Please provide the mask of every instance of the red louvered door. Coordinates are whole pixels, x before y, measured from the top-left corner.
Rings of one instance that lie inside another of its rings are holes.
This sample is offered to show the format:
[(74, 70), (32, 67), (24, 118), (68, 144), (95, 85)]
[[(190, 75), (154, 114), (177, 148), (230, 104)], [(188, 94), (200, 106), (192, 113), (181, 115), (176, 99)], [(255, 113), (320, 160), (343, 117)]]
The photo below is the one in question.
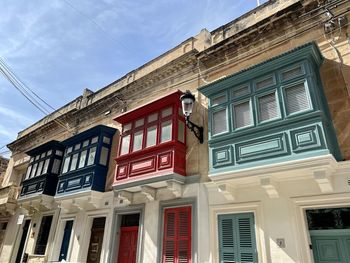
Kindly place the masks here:
[(133, 226), (129, 227), (121, 227), (120, 229), (121, 233), (120, 237), (118, 257), (118, 263), (135, 263), (136, 261), (137, 244), (138, 236), (138, 226)]
[(162, 263), (191, 263), (191, 257), (192, 253), (191, 248), (191, 207), (180, 207), (176, 208), (171, 208), (165, 209), (164, 214), (164, 223), (163, 246), (163, 250)]

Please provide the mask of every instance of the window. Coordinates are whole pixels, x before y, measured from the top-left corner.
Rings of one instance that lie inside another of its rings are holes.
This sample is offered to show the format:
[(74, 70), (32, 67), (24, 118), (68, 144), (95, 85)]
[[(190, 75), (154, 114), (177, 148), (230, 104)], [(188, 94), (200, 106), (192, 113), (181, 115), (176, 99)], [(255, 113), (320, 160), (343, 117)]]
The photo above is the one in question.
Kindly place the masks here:
[(49, 158), (47, 159), (46, 159), (44, 164), (43, 171), (42, 173), (45, 174), (48, 172), (48, 168), (50, 160)]
[(269, 74), (267, 74), (240, 84), (225, 91), (220, 91), (219, 94), (214, 93), (210, 99), (209, 113), (211, 124), (211, 136), (216, 136), (230, 132), (239, 132), (244, 129), (265, 124), (265, 122), (270, 122), (282, 120), (297, 113), (302, 113), (307, 112), (312, 109), (312, 101), (309, 94), (308, 81), (305, 77), (306, 73), (304, 64), (298, 64), (283, 68)]
[(285, 88), (285, 94), (286, 106), (287, 114), (289, 115), (295, 113), (304, 111), (310, 109), (310, 107), (308, 95), (304, 84), (303, 83), (297, 85)]
[(107, 147), (102, 147), (101, 150), (100, 158), (99, 163), (102, 165), (106, 166), (108, 162), (108, 158), (109, 150)]
[(272, 94), (265, 95), (258, 98), (259, 116), (259, 121), (261, 122), (270, 120), (275, 119), (279, 117), (279, 113), (278, 104), (275, 93), (270, 93)]
[(48, 216), (43, 216), (38, 234), (38, 235), (34, 252), (34, 254), (39, 255), (45, 255), (47, 243), (48, 241), (50, 230), (53, 217), (52, 215)]
[[(99, 136), (95, 136), (90, 139), (86, 139), (79, 143), (74, 143), (74, 146), (69, 146), (65, 154), (65, 160), (63, 166), (62, 173), (65, 173), (77, 170), (77, 169), (81, 169), (87, 166), (94, 165), (95, 163), (97, 149), (99, 140)], [(104, 145), (107, 145), (106, 148), (109, 152), (108, 144), (109, 146), (111, 142), (111, 137), (106, 135), (101, 138), (100, 143)], [(105, 156), (100, 156), (99, 164), (104, 165), (108, 164), (108, 160), (105, 160)], [(103, 151), (102, 149), (101, 154), (106, 154), (104, 149)]]
[(214, 112), (213, 111), (212, 118), (212, 129), (213, 135), (214, 135), (225, 132), (228, 130), (227, 127), (227, 114), (226, 109), (222, 109)]
[(142, 150), (149, 147), (155, 146), (159, 144), (171, 141), (177, 141), (183, 143), (185, 142), (185, 128), (184, 124), (185, 120), (183, 115), (179, 113), (181, 109), (180, 107), (175, 109), (173, 106), (168, 106), (155, 112), (150, 113), (141, 117), (135, 118), (134, 121), (123, 124), (119, 154), (120, 156)]
[(257, 263), (258, 259), (256, 250), (256, 246), (254, 224), (254, 217), (253, 213), (243, 213), (241, 214), (227, 214), (218, 216), (219, 236), (219, 262), (244, 262)]
[(59, 172), (60, 167), (61, 163), (61, 160), (56, 158), (55, 157), (52, 168), (52, 173), (54, 174), (58, 174)]
[(163, 236), (162, 263), (182, 263), (191, 262), (192, 257), (191, 240), (192, 242), (191, 212), (191, 208), (189, 205), (188, 207), (166, 208), (164, 211), (164, 227)]
[(236, 129), (238, 128), (242, 128), (248, 126), (250, 126), (252, 123), (252, 116), (250, 102), (248, 101), (246, 102), (240, 103), (236, 105), (233, 106), (234, 116), (234, 124)]

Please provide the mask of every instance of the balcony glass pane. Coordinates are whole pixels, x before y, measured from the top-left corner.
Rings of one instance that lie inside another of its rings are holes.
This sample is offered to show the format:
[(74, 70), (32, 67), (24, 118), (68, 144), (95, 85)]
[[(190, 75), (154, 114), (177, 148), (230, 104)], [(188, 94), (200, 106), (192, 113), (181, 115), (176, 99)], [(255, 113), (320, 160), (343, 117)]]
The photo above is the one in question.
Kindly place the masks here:
[(156, 145), (157, 131), (157, 126), (152, 126), (147, 128), (147, 132), (146, 147), (147, 147), (151, 146)]
[(85, 151), (82, 151), (80, 156), (78, 168), (81, 168), (85, 166), (85, 163), (87, 154), (87, 150), (83, 150)]
[(242, 103), (233, 106), (234, 108), (234, 118), (235, 128), (240, 128), (248, 126), (252, 124), (252, 117), (250, 105), (249, 101)]
[(60, 159), (54, 159), (53, 165), (52, 168), (52, 173), (54, 174), (58, 174), (60, 169), (61, 161)]
[(47, 160), (46, 158), (44, 165), (42, 174), (46, 174), (47, 173), (50, 160), (50, 158), (48, 158)]
[(76, 144), (74, 147), (74, 151), (78, 150), (79, 149), (80, 149), (81, 144), (79, 143), (80, 144)]
[(69, 165), (71, 157), (72, 156), (67, 156), (69, 157), (66, 157), (64, 161), (62, 173), (66, 173), (68, 170)]
[(123, 126), (122, 131), (125, 132), (130, 130), (131, 128), (131, 123), (129, 123), (124, 125)]
[(26, 174), (25, 179), (27, 179), (31, 176), (30, 175), (32, 169), (32, 165), (30, 165), (27, 169), (27, 170)]
[(170, 121), (166, 121), (168, 122), (163, 122), (161, 125), (161, 142), (163, 142), (171, 140), (172, 134), (172, 122)]
[(85, 140), (83, 143), (83, 146), (81, 147), (85, 147), (89, 145), (89, 140)]
[(169, 116), (172, 114), (172, 108), (168, 108), (163, 110), (162, 110), (161, 114), (162, 118)]
[(308, 96), (304, 84), (300, 84), (295, 86), (286, 88), (285, 92), (286, 98), (286, 106), (288, 114), (292, 114), (298, 112), (304, 111), (310, 109), (310, 106)]
[(52, 154), (52, 150), (50, 150), (47, 152), (47, 156), (50, 156)]
[(228, 131), (227, 124), (227, 118), (226, 109), (221, 109), (223, 110), (215, 111), (212, 115), (212, 131), (213, 135)]
[(94, 144), (98, 142), (98, 137), (97, 136), (91, 139), (91, 144)]
[(140, 119), (135, 122), (135, 127), (139, 127), (143, 125), (144, 125), (144, 119)]
[(158, 119), (158, 113), (155, 113), (148, 116), (148, 123), (155, 121)]
[(92, 147), (89, 151), (88, 160), (87, 165), (91, 165), (94, 164), (96, 152), (96, 147)]
[(56, 150), (55, 153), (57, 156), (63, 156), (63, 152), (59, 150)]
[(43, 168), (44, 161), (40, 161), (38, 166), (37, 171), (35, 175), (36, 176), (37, 176), (41, 175), (42, 171), (42, 166)]
[(67, 149), (67, 153), (71, 153), (73, 149), (73, 147), (70, 147)]
[(125, 154), (129, 152), (130, 142), (130, 135), (126, 135), (128, 136), (123, 136), (122, 138), (121, 151), (121, 155)]
[(259, 111), (259, 119), (260, 121), (264, 121), (277, 118), (279, 116), (278, 107), (276, 99), (275, 93), (272, 93), (261, 97), (258, 99)]
[(37, 169), (38, 162), (37, 164), (36, 162), (33, 166), (33, 169), (32, 169), (30, 177), (34, 177), (36, 173)]
[(108, 156), (109, 150), (107, 147), (102, 147), (101, 150), (100, 158), (99, 163), (102, 165), (107, 165), (108, 160)]
[(143, 131), (137, 131), (139, 132), (135, 132), (134, 136), (133, 147), (133, 151), (136, 151), (141, 149), (142, 147), (143, 135)]
[(73, 155), (70, 167), (70, 171), (76, 170), (77, 165), (78, 157), (79, 154), (77, 153)]
[(178, 121), (178, 141), (179, 141), (183, 143), (185, 143), (185, 123), (182, 121)]
[(103, 143), (108, 144), (110, 144), (111, 139), (108, 137), (104, 136), (103, 139)]

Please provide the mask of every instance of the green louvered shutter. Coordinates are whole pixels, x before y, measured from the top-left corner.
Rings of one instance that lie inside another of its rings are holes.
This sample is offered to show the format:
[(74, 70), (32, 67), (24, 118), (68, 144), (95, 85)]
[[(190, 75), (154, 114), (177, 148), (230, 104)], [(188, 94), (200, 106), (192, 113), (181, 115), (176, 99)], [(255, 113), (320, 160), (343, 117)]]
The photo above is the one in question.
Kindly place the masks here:
[(220, 263), (257, 263), (258, 261), (257, 257), (255, 236), (254, 227), (254, 217), (253, 213), (245, 213), (242, 214), (219, 215), (218, 219), (219, 221), (219, 250)]

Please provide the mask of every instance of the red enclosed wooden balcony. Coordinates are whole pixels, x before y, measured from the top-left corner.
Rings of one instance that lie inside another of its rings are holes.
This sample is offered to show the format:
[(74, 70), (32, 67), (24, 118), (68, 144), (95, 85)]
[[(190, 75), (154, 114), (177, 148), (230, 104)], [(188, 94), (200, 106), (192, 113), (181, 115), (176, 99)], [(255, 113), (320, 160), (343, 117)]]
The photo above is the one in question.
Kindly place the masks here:
[(181, 110), (180, 96), (182, 95), (182, 91), (177, 91), (159, 99), (118, 116), (114, 120), (122, 124), (121, 138), (117, 156), (115, 160), (117, 162), (114, 182), (113, 186), (115, 190), (125, 190), (133, 192), (139, 191), (142, 186), (150, 186), (156, 188), (166, 186), (169, 181), (177, 181), (181, 183), (185, 182), (186, 168), (186, 139), (185, 120)]

